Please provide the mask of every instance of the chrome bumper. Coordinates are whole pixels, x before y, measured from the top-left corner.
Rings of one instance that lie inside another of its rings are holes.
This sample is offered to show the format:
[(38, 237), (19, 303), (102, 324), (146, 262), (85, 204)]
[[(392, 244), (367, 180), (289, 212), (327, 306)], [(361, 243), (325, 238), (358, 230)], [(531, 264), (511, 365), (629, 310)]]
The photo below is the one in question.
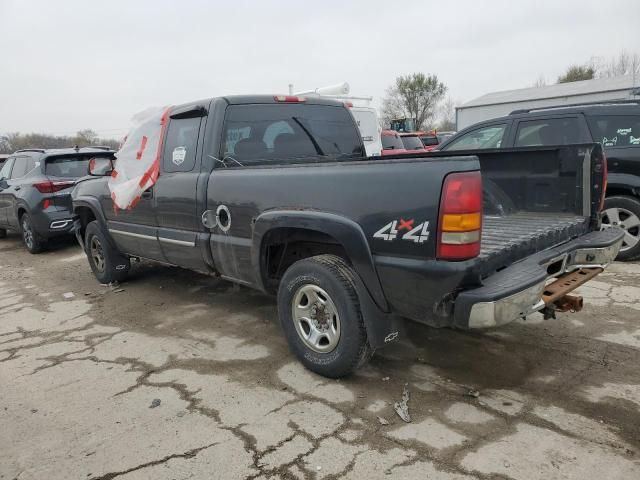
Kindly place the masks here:
[(495, 301), (482, 301), (472, 305), (468, 320), (468, 328), (487, 328), (501, 326), (540, 310), (545, 306), (542, 296), (548, 280), (581, 268), (590, 268), (597, 267), (606, 268), (616, 257), (622, 245), (622, 238), (610, 246), (595, 248), (583, 248), (561, 254), (540, 265), (548, 272), (552, 272), (546, 278), (532, 286), (527, 287), (515, 293)]

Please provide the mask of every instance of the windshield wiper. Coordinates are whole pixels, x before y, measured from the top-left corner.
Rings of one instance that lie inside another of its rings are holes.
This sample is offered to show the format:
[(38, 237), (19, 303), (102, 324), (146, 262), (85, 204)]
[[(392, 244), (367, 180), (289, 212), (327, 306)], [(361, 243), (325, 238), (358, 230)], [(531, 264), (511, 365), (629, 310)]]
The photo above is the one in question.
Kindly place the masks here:
[(322, 155), (325, 156), (325, 154), (315, 138), (311, 133), (302, 123), (298, 118), (294, 116), (292, 118), (300, 127), (308, 137), (312, 143), (317, 152), (318, 155)]

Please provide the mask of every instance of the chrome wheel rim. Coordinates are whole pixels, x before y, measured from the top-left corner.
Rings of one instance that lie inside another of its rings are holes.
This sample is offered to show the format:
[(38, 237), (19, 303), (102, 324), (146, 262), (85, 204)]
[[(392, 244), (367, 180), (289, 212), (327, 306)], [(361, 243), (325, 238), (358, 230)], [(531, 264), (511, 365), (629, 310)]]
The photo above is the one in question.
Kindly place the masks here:
[(605, 229), (613, 227), (621, 227), (625, 232), (623, 240), (623, 244), (620, 251), (623, 252), (635, 247), (640, 241), (640, 218), (632, 212), (623, 208), (616, 207), (603, 210), (602, 215), (602, 229)]
[(30, 226), (29, 220), (25, 217), (22, 221), (22, 229), (23, 239), (25, 244), (29, 249), (33, 249), (34, 239), (33, 232)]
[(292, 317), (296, 331), (305, 345), (317, 353), (329, 353), (336, 348), (340, 338), (340, 321), (336, 306), (326, 291), (316, 285), (306, 284), (298, 288), (293, 297), (292, 308)]
[(97, 237), (93, 236), (90, 241), (90, 244), (89, 248), (91, 257), (94, 264), (99, 272), (103, 272), (105, 267), (105, 260), (103, 251), (101, 243)]

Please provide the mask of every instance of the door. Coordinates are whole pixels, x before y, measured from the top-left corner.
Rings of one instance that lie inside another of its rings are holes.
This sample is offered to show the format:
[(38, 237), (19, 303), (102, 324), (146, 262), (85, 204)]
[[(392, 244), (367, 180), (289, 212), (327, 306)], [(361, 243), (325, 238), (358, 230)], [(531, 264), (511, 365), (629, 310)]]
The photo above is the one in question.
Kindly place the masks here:
[[(27, 156), (18, 156), (15, 159), (8, 182), (8, 186), (4, 191), (7, 204), (5, 209), (6, 215), (6, 221), (9, 227), (13, 229), (20, 228), (18, 216), (17, 217), (18, 201), (18, 197), (24, 197), (25, 189), (29, 188), (27, 180), (22, 178), (35, 167), (35, 161), (31, 158)], [(27, 206), (31, 209), (31, 204)]]
[(202, 243), (200, 238), (205, 232), (198, 209), (198, 191), (204, 191), (206, 185), (199, 189), (199, 178), (208, 178), (208, 174), (201, 173), (200, 153), (202, 140), (201, 127), (204, 123), (202, 115), (207, 112), (201, 107), (182, 109), (171, 116), (165, 138), (165, 143), (163, 148), (160, 175), (154, 187), (154, 200), (159, 244), (166, 262), (195, 270), (208, 271), (200, 250)]
[(9, 190), (9, 181), (14, 159), (13, 157), (9, 157), (5, 162), (0, 170), (0, 224), (4, 227), (8, 226), (8, 211), (11, 204)]
[(108, 229), (118, 248), (121, 252), (131, 255), (158, 261), (165, 261), (157, 239), (157, 230), (153, 200), (154, 194), (153, 187), (143, 193), (138, 203), (131, 210), (122, 210), (116, 209), (106, 185), (106, 179), (100, 200), (101, 206), (107, 220)]

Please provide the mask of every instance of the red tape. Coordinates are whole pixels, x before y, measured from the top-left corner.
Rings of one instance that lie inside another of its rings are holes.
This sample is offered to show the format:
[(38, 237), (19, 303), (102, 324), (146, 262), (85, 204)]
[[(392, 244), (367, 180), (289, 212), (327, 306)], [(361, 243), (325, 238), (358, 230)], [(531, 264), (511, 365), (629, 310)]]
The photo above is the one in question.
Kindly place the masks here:
[(148, 139), (147, 136), (143, 136), (142, 139), (140, 148), (136, 153), (136, 159), (139, 160), (141, 159), (144, 151), (145, 150)]

